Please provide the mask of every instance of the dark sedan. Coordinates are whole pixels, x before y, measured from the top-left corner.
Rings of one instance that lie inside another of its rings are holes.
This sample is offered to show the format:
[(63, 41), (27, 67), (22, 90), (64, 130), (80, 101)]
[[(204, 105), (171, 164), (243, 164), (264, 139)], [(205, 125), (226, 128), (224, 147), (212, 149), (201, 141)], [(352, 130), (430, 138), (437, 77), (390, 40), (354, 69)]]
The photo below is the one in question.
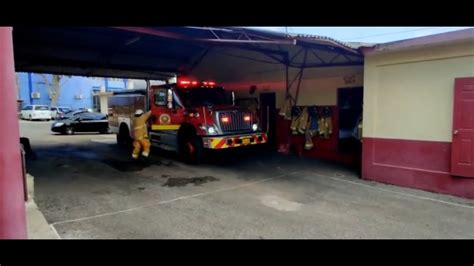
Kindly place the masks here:
[(55, 121), (52, 125), (51, 130), (54, 132), (70, 135), (76, 132), (97, 132), (105, 134), (109, 133), (109, 129), (107, 116), (100, 113), (96, 113), (84, 112), (59, 120)]

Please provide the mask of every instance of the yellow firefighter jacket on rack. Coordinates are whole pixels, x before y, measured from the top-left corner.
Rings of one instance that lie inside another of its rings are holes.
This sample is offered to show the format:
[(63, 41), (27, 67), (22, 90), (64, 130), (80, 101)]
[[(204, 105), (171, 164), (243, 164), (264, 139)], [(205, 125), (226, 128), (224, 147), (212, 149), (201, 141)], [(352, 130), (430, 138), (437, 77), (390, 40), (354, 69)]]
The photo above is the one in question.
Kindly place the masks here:
[(291, 96), (289, 94), (285, 99), (285, 101), (282, 108), (280, 110), (279, 114), (284, 117), (285, 120), (292, 120), (292, 115), (291, 111), (293, 104), (293, 100)]
[(325, 111), (329, 109), (326, 109), (319, 119), (318, 124), (319, 131), (319, 135), (325, 138), (329, 138), (329, 137), (332, 133), (332, 121), (331, 114), (327, 111)]

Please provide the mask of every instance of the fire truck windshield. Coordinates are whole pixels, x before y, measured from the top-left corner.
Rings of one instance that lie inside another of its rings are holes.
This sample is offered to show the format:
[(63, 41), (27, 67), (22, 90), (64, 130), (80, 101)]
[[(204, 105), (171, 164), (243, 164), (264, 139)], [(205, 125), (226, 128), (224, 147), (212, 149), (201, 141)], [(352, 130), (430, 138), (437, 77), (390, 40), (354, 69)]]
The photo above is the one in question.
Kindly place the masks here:
[(206, 106), (213, 105), (211, 106), (218, 105), (232, 105), (232, 97), (230, 93), (225, 91), (223, 88), (206, 88), (202, 87), (200, 88), (195, 88), (185, 89), (181, 88), (176, 90), (179, 97), (185, 107), (197, 107), (205, 105)]

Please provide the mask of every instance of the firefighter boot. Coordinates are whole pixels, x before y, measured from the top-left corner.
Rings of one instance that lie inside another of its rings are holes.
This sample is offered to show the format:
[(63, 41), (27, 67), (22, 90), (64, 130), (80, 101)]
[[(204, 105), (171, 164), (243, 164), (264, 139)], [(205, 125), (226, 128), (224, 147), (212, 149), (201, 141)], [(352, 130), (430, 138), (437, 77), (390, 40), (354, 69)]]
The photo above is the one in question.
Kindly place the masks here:
[(147, 139), (149, 138), (145, 138), (140, 141), (143, 148), (142, 156), (148, 158), (150, 153), (150, 147), (151, 145), (149, 140)]
[(132, 158), (134, 159), (138, 159), (141, 149), (141, 145), (140, 141), (136, 140), (133, 141), (133, 146), (134, 148), (132, 154)]

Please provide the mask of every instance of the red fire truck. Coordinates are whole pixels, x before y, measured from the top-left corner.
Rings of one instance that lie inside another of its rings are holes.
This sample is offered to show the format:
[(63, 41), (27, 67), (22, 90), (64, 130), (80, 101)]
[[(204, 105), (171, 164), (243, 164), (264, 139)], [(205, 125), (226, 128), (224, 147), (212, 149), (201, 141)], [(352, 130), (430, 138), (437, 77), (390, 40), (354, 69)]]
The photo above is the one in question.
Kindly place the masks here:
[(152, 115), (149, 121), (149, 134), (152, 145), (160, 148), (177, 152), (185, 161), (195, 163), (201, 160), (205, 149), (219, 149), (236, 148), (241, 146), (262, 144), (267, 142), (267, 135), (261, 130), (257, 113), (247, 109), (234, 106), (234, 94), (227, 91), (222, 87), (218, 86), (212, 81), (179, 80), (178, 83), (155, 86), (151, 86), (148, 90), (129, 90), (115, 91), (108, 101), (109, 113), (109, 126), (112, 132), (117, 133), (117, 143), (128, 146), (132, 141), (131, 136), (133, 125), (133, 120), (135, 109), (152, 110)]

